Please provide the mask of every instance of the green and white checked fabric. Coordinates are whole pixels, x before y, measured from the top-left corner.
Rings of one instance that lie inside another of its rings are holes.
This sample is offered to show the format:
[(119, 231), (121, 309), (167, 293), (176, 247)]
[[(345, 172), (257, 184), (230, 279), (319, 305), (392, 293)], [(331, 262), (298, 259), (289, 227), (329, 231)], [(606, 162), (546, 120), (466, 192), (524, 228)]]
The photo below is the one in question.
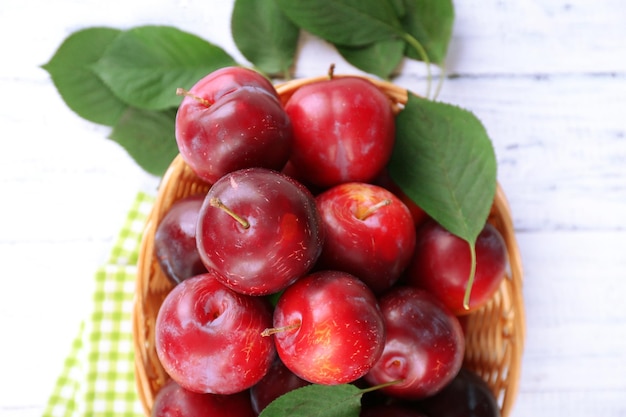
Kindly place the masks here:
[(119, 417), (143, 417), (143, 410), (137, 395), (134, 377), (134, 356), (132, 340), (132, 312), (139, 244), (146, 217), (152, 206), (155, 197), (139, 192), (115, 244), (108, 262), (96, 271), (95, 276), (96, 281), (93, 297), (93, 308), (89, 316), (83, 322), (73, 343), (42, 417), (114, 416)]

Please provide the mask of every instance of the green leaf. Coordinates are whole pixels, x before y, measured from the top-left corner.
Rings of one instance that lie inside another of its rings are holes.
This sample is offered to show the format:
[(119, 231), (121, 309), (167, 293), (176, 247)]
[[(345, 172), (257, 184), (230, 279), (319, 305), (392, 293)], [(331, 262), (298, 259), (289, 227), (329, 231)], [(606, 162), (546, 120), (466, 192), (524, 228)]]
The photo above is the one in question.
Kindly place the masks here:
[(142, 169), (156, 176), (162, 176), (173, 159), (179, 153), (175, 137), (175, 119), (176, 111), (172, 109), (161, 111), (149, 111), (130, 107), (123, 115), (111, 133), (109, 137), (123, 147)]
[(161, 110), (179, 106), (181, 99), (176, 93), (176, 88), (180, 87), (189, 89), (200, 79), (209, 73), (219, 68), (236, 64), (233, 58), (220, 48), (194, 35), (169, 26), (141, 26), (126, 31), (119, 35), (106, 51), (102, 57), (94, 66), (95, 71), (120, 99), (132, 106), (150, 110)]
[(495, 196), (497, 168), (494, 149), (485, 129), (477, 117), (470, 112), (449, 104), (430, 101), (410, 93), (407, 103), (396, 119), (396, 142), (389, 166), (390, 175), (403, 191), (446, 229), (473, 245), (485, 224)]
[(352, 47), (336, 45), (337, 50), (344, 58), (348, 62), (357, 68), (384, 79), (389, 79), (396, 68), (397, 68), (404, 56), (405, 42), (397, 39), (390, 39), (376, 42), (365, 46), (357, 47)]
[(105, 50), (117, 37), (122, 32), (115, 29), (99, 27), (94, 27), (77, 31), (71, 34), (64, 40), (48, 63), (41, 65), (50, 75), (53, 82), (61, 97), (69, 108), (81, 117), (92, 122), (113, 127), (127, 106), (123, 101), (119, 100), (93, 71), (90, 66), (100, 59)]
[(332, 386), (312, 384), (289, 392), (270, 403), (261, 413), (258, 417), (358, 417), (360, 412), (363, 391), (351, 384), (334, 385)]
[(379, 41), (400, 37), (404, 31), (396, 13), (396, 8), (386, 0), (276, 0), (283, 12), (299, 27), (317, 36), (334, 44), (348, 46), (363, 46)]
[(231, 31), (235, 44), (244, 57), (250, 61), (257, 68), (270, 76), (280, 76), (286, 79), (290, 78), (290, 70), (294, 63), (300, 29), (291, 22), (277, 5), (275, 0), (235, 0), (231, 19)]
[(391, 5), (394, 9), (397, 16), (400, 18), (404, 17), (406, 13), (406, 8), (404, 4), (405, 0), (388, 0)]
[[(401, 20), (406, 31), (417, 40), (424, 48), (431, 62), (441, 65), (445, 60), (449, 43), (451, 38), (454, 20), (454, 8), (452, 0), (404, 0), (405, 13)], [(406, 52), (406, 56), (413, 59), (420, 60), (423, 58), (415, 48), (408, 46)]]

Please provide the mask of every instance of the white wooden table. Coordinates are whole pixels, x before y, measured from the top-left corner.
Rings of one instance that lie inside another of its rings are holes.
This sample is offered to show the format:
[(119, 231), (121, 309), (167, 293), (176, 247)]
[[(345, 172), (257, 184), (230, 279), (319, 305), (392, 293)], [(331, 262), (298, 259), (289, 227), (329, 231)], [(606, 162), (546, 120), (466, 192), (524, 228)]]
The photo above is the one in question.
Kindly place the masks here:
[[(620, 0), (518, 0), (457, 0), (455, 28), (448, 61), (448, 78), (439, 99), (468, 108), (482, 120), (494, 142), (499, 165), (499, 179), (510, 200), (524, 264), (528, 333), (519, 395), (513, 416), (626, 416), (626, 100), (626, 3)], [(218, 44), (243, 63), (228, 31), (232, 1), (167, 0), (149, 1), (3, 0), (0, 10), (0, 208), (0, 373), (0, 416), (39, 416), (89, 303), (94, 270), (103, 263), (137, 190), (154, 190), (158, 180), (142, 172), (118, 145), (107, 139), (108, 130), (78, 118), (64, 105), (45, 71), (38, 67), (48, 61), (63, 39), (75, 30), (92, 26), (127, 28), (144, 24), (173, 25)], [(317, 75), (326, 71), (329, 62), (337, 63), (337, 72), (354, 72), (324, 43), (309, 39), (302, 47), (297, 76)], [(423, 67), (407, 64), (397, 83), (419, 92), (423, 86)]]

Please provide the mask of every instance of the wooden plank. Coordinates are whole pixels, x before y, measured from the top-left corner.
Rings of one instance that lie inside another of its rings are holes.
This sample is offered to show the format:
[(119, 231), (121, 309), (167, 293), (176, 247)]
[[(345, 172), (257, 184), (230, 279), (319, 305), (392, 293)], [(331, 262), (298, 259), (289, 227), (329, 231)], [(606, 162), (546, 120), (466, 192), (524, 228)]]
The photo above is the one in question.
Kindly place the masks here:
[(594, 410), (590, 415), (622, 416), (624, 409), (623, 394), (626, 390), (626, 312), (621, 299), (626, 289), (626, 258), (623, 254), (623, 248), (626, 243), (626, 232), (617, 230), (608, 232), (594, 231), (519, 232), (518, 239), (525, 267), (524, 293), (526, 312), (527, 336), (523, 360), (520, 396), (516, 404), (514, 416), (539, 415), (589, 415), (588, 410)]
[(626, 415), (626, 404), (623, 390), (614, 390), (599, 392), (590, 392), (586, 390), (562, 392), (549, 391), (545, 392), (520, 393), (511, 417), (544, 416), (588, 416), (621, 417)]
[(483, 73), (491, 74), (604, 73), (622, 72), (626, 70), (626, 27), (623, 23), (626, 16), (626, 4), (619, 0), (602, 0), (598, 1), (576, 0), (509, 1), (493, 0), (455, 0), (456, 20), (453, 41), (451, 45), (448, 65), (452, 73), (470, 74)]

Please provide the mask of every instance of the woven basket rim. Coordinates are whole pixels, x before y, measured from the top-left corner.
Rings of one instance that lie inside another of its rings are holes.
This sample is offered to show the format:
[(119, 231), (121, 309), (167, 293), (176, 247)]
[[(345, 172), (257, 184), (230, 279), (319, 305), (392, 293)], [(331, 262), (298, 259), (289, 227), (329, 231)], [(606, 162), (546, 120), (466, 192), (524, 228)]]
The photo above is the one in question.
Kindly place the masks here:
[[(509, 417), (518, 393), (523, 350), (526, 336), (526, 330), (523, 291), (523, 268), (509, 204), (503, 189), (498, 181), (490, 219), (502, 234), (508, 249), (509, 271), (494, 300), (481, 310), (468, 316), (468, 338), (467, 343), (475, 352), (466, 356), (465, 365), (474, 370), (488, 383), (497, 398), (503, 417)], [(163, 296), (171, 287), (160, 270), (154, 256), (154, 236), (158, 223), (173, 203), (186, 195), (208, 191), (209, 185), (198, 179), (179, 154), (174, 159), (162, 178), (152, 209), (147, 218), (140, 245), (137, 272), (136, 290), (133, 309), (133, 342), (135, 353), (135, 377), (138, 394), (146, 415), (150, 415), (157, 390), (169, 378), (158, 361), (154, 350), (153, 335), (156, 312)], [(398, 112), (408, 99), (408, 90), (392, 83), (362, 75), (338, 74), (333, 77), (358, 77), (368, 79), (389, 97), (391, 106)], [(328, 75), (297, 79), (277, 84), (276, 90), (284, 103), (300, 86), (328, 79)], [(488, 350), (496, 346), (496, 356)], [(185, 190), (178, 188), (184, 182)], [(155, 294), (159, 294), (159, 299), (155, 299)]]

